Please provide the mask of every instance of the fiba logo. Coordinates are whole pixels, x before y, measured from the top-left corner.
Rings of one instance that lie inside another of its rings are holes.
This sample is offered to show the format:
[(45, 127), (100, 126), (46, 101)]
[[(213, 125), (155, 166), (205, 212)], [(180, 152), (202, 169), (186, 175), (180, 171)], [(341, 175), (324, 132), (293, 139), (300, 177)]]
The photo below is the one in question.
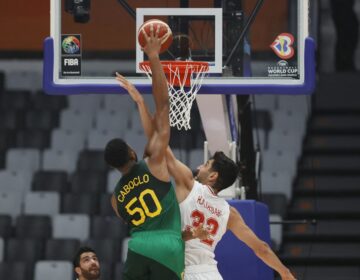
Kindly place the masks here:
[(292, 46), (294, 42), (294, 38), (292, 34), (287, 33), (283, 33), (279, 35), (278, 35), (274, 41), (270, 46), (272, 48), (276, 55), (282, 59), (289, 59), (293, 57), (295, 52), (293, 47)]
[(279, 62), (278, 60), (277, 66), (282, 67), (287, 67), (288, 66), (288, 62), (284, 60), (280, 60)]
[(62, 42), (62, 48), (64, 53), (69, 54), (78, 54), (80, 50), (80, 41), (77, 37), (73, 36), (68, 36), (64, 38)]

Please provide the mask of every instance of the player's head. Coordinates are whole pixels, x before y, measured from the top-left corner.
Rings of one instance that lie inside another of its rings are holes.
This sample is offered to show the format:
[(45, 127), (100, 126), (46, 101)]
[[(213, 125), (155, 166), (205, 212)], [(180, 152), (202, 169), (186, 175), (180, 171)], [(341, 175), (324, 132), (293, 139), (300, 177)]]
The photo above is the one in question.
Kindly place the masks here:
[(79, 280), (96, 280), (100, 278), (100, 266), (96, 253), (92, 248), (86, 247), (80, 247), (76, 253), (74, 257), (73, 262), (74, 270)]
[(105, 148), (104, 157), (105, 160), (108, 165), (114, 168), (121, 168), (131, 161), (137, 161), (137, 156), (134, 150), (130, 147), (129, 147), (125, 141), (119, 138), (115, 138), (115, 139), (110, 140), (107, 144)]
[(198, 172), (196, 178), (201, 183), (210, 185), (219, 192), (224, 189), (232, 185), (235, 181), (239, 173), (239, 169), (235, 162), (228, 157), (223, 153), (223, 152), (219, 151), (214, 154), (215, 155), (204, 164), (198, 167)]

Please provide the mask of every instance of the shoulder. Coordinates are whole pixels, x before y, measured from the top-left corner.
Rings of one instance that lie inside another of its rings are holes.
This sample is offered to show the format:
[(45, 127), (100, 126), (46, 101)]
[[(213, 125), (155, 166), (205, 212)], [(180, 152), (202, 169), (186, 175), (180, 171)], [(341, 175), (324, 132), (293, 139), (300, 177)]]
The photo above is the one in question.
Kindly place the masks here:
[(193, 181), (191, 185), (191, 188), (194, 189), (200, 190), (201, 188), (205, 186), (205, 185), (202, 184), (194, 179), (193, 180)]
[(197, 192), (198, 188), (195, 188), (195, 180), (193, 180), (191, 187), (187, 187), (183, 186), (182, 185), (177, 183), (176, 186), (175, 191), (176, 189), (176, 195), (179, 203), (185, 204), (185, 201), (187, 201), (192, 197), (197, 194)]
[(228, 226), (227, 226), (230, 230), (235, 227), (240, 225), (240, 226), (244, 224), (244, 221), (241, 215), (234, 207), (230, 206), (230, 212), (228, 222)]

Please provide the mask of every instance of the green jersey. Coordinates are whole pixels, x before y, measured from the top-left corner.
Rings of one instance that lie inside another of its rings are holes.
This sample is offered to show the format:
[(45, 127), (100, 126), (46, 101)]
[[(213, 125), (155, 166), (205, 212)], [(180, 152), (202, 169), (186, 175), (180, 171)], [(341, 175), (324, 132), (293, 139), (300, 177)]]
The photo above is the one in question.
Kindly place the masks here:
[(166, 266), (172, 270), (179, 276), (183, 270), (184, 262), (184, 245), (181, 236), (181, 225), (180, 212), (174, 189), (171, 182), (165, 182), (156, 178), (151, 174), (145, 161), (141, 160), (140, 162), (136, 163), (130, 171), (122, 177), (116, 186), (114, 193), (117, 203), (117, 208), (120, 215), (129, 225), (131, 238), (129, 245), (129, 250), (154, 260)]

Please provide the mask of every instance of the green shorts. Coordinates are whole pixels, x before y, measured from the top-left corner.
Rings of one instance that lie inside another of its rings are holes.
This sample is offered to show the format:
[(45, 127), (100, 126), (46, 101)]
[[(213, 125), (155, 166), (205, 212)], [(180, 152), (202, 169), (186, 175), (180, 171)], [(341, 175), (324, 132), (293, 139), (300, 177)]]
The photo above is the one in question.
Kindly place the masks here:
[(150, 232), (144, 232), (134, 233), (129, 243), (129, 248), (124, 268), (124, 280), (177, 280), (181, 279), (184, 269), (184, 243), (179, 233), (167, 232), (158, 232), (152, 231)]

